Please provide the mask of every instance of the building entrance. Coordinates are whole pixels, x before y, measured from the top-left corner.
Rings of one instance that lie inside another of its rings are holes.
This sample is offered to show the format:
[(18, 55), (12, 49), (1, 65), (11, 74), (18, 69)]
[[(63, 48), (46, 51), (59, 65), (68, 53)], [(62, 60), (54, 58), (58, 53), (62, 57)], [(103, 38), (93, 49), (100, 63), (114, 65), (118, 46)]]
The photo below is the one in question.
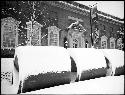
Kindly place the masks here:
[[(85, 48), (85, 41), (84, 32), (86, 31), (82, 25), (77, 22), (73, 23), (72, 23), (69, 28), (70, 28), (68, 32), (69, 46), (71, 48)], [(76, 28), (75, 29), (75, 27), (76, 27)]]

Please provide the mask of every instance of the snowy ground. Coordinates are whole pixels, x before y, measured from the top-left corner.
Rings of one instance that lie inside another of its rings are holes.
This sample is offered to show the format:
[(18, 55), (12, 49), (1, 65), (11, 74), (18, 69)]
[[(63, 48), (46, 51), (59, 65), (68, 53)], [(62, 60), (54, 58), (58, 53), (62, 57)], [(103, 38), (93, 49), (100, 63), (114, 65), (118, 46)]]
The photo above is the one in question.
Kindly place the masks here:
[(76, 82), (74, 83), (62, 85), (49, 88), (43, 89), (36, 91), (28, 92), (23, 94), (124, 94), (124, 75), (120, 75), (122, 76), (111, 76), (99, 78), (89, 80)]
[[(53, 72), (67, 71), (71, 71), (71, 67), (70, 58), (71, 55), (74, 59), (76, 63), (77, 67), (77, 73), (82, 75), (82, 77), (86, 77), (85, 73), (82, 74), (82, 72), (87, 70), (90, 69), (95, 69), (99, 68), (106, 67), (105, 61), (103, 55), (103, 53), (108, 57), (110, 58), (114, 65), (114, 69), (117, 67), (123, 66), (124, 64), (124, 52), (117, 50), (114, 53), (114, 50), (104, 50), (104, 52), (102, 52), (102, 50), (97, 51), (96, 49), (86, 49), (80, 48), (82, 49), (78, 49), (72, 50), (74, 49), (68, 49), (68, 53), (65, 48), (59, 48), (51, 47), (51, 49), (49, 49), (49, 47), (39, 47), (36, 49), (32, 50), (33, 47), (30, 48), (30, 49), (26, 47), (25, 51), (21, 48), (19, 48), (18, 53), (19, 51), (18, 57), (21, 56), (19, 60), (20, 75), (20, 80), (24, 80), (26, 75), (36, 75), (40, 73)], [(58, 86), (50, 88), (48, 88), (33, 92), (34, 93), (41, 93), (50, 94), (48, 93), (55, 94), (59, 93), (62, 94), (77, 94), (82, 93), (80, 94), (89, 93), (98, 93), (123, 94), (124, 84), (124, 76), (111, 76), (113, 77), (108, 77), (90, 80), (82, 81), (74, 83), (68, 84), (62, 86)], [(13, 76), (14, 81), (14, 85), (13, 85), (5, 79), (1, 81), (1, 90), (2, 94), (16, 94), (18, 90), (19, 86), (19, 74), (13, 66), (13, 58), (1, 58), (1, 72), (14, 72)], [(69, 75), (66, 77), (69, 77), (70, 73)], [(102, 72), (105, 73), (105, 71)]]
[[(16, 94), (17, 93), (19, 84), (18, 85), (19, 79), (18, 78), (18, 74), (14, 73), (16, 74), (13, 76), (17, 77), (13, 79), (14, 86), (13, 84), (12, 86), (12, 79), (12, 75), (9, 76), (5, 75), (0, 75), (2, 76), (1, 79), (1, 94)], [(15, 71), (13, 63), (14, 58), (1, 58), (1, 73), (5, 72), (3, 73), (6, 74), (8, 73), (6, 72), (12, 72), (12, 74), (14, 70)], [(8, 81), (8, 79), (10, 79), (11, 81)], [(7, 79), (5, 78), (9, 78)]]

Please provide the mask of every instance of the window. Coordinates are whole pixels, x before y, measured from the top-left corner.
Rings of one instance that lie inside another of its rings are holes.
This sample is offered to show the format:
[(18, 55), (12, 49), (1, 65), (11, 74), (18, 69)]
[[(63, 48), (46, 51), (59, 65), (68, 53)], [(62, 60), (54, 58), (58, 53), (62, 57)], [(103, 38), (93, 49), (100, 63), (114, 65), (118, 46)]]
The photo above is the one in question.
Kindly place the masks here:
[(102, 49), (106, 49), (107, 47), (107, 37), (105, 35), (101, 37), (101, 47)]
[(115, 49), (115, 38), (111, 37), (110, 40), (110, 47), (111, 49)]
[(77, 39), (73, 39), (73, 48), (78, 48), (78, 40)]
[[(32, 22), (27, 22), (27, 29), (28, 27), (27, 33), (27, 37), (29, 42), (27, 43), (30, 45), (37, 46), (41, 45), (41, 29), (42, 25), (35, 21), (34, 20), (33, 27), (32, 26)], [(31, 31), (31, 29), (32, 29), (32, 30)]]
[(105, 49), (106, 47), (106, 41), (102, 41), (102, 49)]
[(109, 43), (111, 44), (110, 47), (112, 49), (114, 49), (114, 45), (115, 47), (114, 42)]
[(18, 43), (18, 33), (17, 35), (18, 28), (17, 30), (18, 26), (17, 24), (19, 23), (13, 19), (14, 18), (9, 17), (7, 18), (2, 19), (2, 23), (1, 26), (2, 24), (1, 29), (1, 44), (2, 48), (15, 48), (15, 47)]
[(60, 29), (55, 26), (50, 26), (52, 27), (48, 27), (48, 45), (53, 46), (59, 46), (59, 33)]
[(119, 50), (122, 50), (123, 49), (123, 45), (122, 40), (120, 37), (117, 41), (117, 45)]

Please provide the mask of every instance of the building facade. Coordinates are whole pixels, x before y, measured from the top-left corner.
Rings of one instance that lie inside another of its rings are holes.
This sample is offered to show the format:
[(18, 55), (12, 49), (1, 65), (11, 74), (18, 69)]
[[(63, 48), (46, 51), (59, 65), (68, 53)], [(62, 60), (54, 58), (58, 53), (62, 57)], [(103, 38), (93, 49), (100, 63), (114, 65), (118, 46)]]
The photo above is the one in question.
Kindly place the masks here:
[(97, 25), (98, 27), (98, 40), (95, 44), (94, 42), (94, 47), (100, 49), (123, 49), (124, 45), (123, 41), (124, 37), (124, 21), (119, 18), (113, 16), (99, 11), (97, 11), (98, 19), (98, 23), (96, 24), (92, 24), (92, 28), (91, 29), (90, 20), (90, 8), (84, 5), (75, 2), (53, 1), (24, 1), (26, 2), (20, 1), (15, 1), (11, 2), (7, 1), (3, 1), (5, 2), (1, 2), (2, 6), (1, 13), (2, 13), (1, 24), (1, 47), (2, 51), (6, 49), (7, 50), (15, 49), (15, 47), (17, 47), (21, 45), (26, 46), (24, 45), (41, 46), (58, 46), (65, 47), (66, 43), (68, 48), (91, 48), (92, 44), (91, 36), (93, 33), (93, 39), (94, 41), (95, 30)]

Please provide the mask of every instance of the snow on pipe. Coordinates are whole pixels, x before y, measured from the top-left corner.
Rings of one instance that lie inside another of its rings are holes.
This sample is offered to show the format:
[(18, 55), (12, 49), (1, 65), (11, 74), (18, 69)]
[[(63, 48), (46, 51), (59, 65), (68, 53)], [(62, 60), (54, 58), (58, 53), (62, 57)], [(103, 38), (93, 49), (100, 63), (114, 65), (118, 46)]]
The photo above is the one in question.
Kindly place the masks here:
[(98, 49), (103, 52), (104, 56), (106, 56), (109, 60), (110, 62), (112, 67), (113, 75), (117, 74), (116, 73), (115, 70), (116, 72), (116, 68), (121, 67), (125, 68), (123, 67), (124, 65), (124, 51), (116, 49)]
[[(19, 68), (19, 81), (25, 82), (23, 81), (30, 75), (38, 75), (39, 73), (43, 73), (52, 72), (61, 73), (63, 71), (71, 72), (71, 62), (70, 57), (66, 49), (62, 47), (47, 46), (41, 47), (43, 46), (19, 46), (21, 47), (17, 47), (15, 51), (15, 59), (17, 56)], [(21, 88), (23, 88), (22, 86)]]
[(102, 52), (101, 52), (96, 49), (90, 48), (69, 48), (67, 49), (71, 57), (75, 60), (77, 68), (77, 76), (79, 80), (80, 80), (82, 72), (88, 70), (96, 69), (104, 67), (105, 69), (106, 67), (106, 63), (105, 58)]

